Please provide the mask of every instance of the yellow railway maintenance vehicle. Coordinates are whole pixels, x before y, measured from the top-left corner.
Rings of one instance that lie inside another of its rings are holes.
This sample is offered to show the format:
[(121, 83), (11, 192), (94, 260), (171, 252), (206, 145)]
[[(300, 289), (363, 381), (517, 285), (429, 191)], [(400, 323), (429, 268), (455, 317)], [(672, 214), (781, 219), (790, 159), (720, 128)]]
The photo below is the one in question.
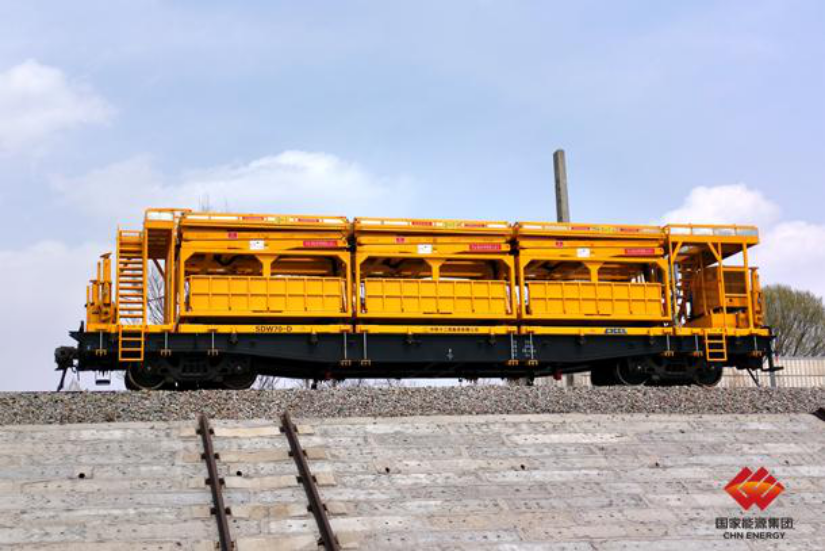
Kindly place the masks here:
[(662, 227), (562, 223), (392, 219), (324, 216), (214, 213), (174, 209), (149, 209), (141, 231), (118, 231), (116, 256), (105, 253), (87, 290), (86, 321), (71, 335), (79, 344), (55, 350), (59, 371), (125, 372), (129, 389), (249, 388), (259, 374), (306, 379), (480, 377), (529, 378), (590, 371), (593, 384), (717, 384), (725, 367), (773, 371), (770, 330), (763, 325), (762, 297), (756, 269), (749, 265), (749, 248), (758, 243), (758, 229), (748, 226), (675, 225)]

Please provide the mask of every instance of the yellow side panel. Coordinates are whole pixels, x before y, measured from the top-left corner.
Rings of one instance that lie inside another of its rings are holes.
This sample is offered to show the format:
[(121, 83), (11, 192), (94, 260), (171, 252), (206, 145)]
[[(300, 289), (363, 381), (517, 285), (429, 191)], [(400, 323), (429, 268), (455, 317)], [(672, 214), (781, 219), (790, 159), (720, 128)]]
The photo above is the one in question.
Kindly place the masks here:
[(686, 327), (719, 328), (748, 328), (748, 318), (747, 313), (730, 313), (724, 314), (721, 312), (713, 312), (693, 319), (686, 322)]
[(663, 288), (661, 284), (627, 283), (561, 282), (527, 282), (528, 310), (527, 318), (540, 319), (612, 318), (620, 320), (654, 320), (665, 319), (665, 310), (663, 300)]
[(512, 315), (507, 282), (501, 281), (433, 280), (412, 280), (369, 278), (364, 280), (364, 296), (362, 316), (379, 317), (433, 317), (448, 316), (460, 318), (486, 318)]
[(189, 286), (189, 299), (186, 315), (231, 315), (235, 316), (268, 314), (273, 315), (340, 315), (348, 313), (344, 297), (345, 281), (337, 278), (307, 277), (279, 278), (224, 276), (192, 276), (187, 279)]

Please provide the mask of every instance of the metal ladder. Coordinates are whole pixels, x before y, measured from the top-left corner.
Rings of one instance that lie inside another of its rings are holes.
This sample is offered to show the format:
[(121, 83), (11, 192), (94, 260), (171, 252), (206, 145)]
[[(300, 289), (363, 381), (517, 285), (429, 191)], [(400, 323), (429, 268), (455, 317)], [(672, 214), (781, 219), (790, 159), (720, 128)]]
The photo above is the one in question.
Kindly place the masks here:
[(705, 332), (704, 342), (705, 340), (705, 356), (707, 362), (727, 362), (727, 347), (725, 331), (723, 329), (715, 330), (707, 329)]
[(119, 361), (143, 361), (144, 355), (146, 316), (146, 267), (147, 245), (142, 231), (119, 230), (117, 245), (117, 267), (116, 292), (118, 317)]

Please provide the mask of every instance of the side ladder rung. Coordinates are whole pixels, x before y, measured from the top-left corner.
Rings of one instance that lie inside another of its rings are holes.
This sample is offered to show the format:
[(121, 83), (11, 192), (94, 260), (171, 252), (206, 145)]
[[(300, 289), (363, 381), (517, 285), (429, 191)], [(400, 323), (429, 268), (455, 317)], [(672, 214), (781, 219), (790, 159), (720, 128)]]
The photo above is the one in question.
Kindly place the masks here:
[(727, 360), (727, 343), (725, 333), (710, 332), (706, 334), (704, 339), (705, 343), (706, 360), (714, 362), (723, 362)]
[(132, 327), (120, 325), (119, 329), (118, 342), (118, 357), (119, 361), (140, 361), (144, 360), (145, 331), (143, 326)]

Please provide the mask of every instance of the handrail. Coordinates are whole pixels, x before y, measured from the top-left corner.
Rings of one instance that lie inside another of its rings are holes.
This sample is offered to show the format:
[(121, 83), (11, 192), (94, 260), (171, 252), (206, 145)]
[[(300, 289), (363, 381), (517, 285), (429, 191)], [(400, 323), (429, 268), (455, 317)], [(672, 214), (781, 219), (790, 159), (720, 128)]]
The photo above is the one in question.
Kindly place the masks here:
[(310, 215), (284, 215), (272, 214), (238, 213), (194, 212), (186, 212), (181, 216), (181, 225), (201, 225), (208, 223), (219, 225), (237, 224), (250, 225), (270, 225), (288, 227), (327, 227), (331, 226), (345, 228), (349, 227), (349, 222), (347, 218), (342, 216)]
[(647, 238), (661, 237), (665, 234), (662, 227), (647, 225), (623, 225), (603, 224), (547, 222), (520, 221), (514, 224), (516, 235), (581, 233), (597, 235), (614, 238), (632, 238), (638, 236), (643, 236)]
[(353, 225), (356, 231), (401, 231), (463, 233), (486, 233), (511, 234), (511, 226), (508, 222), (500, 221), (457, 220), (445, 219), (420, 219), (359, 217), (354, 219)]
[(670, 235), (720, 236), (724, 237), (741, 236), (759, 236), (758, 227), (749, 225), (720, 225), (704, 224), (700, 225), (694, 224), (670, 224), (663, 227), (666, 233)]
[(145, 216), (144, 214), (145, 221), (178, 221), (182, 215), (183, 215), (192, 211), (190, 209), (170, 208), (150, 208), (145, 210)]

